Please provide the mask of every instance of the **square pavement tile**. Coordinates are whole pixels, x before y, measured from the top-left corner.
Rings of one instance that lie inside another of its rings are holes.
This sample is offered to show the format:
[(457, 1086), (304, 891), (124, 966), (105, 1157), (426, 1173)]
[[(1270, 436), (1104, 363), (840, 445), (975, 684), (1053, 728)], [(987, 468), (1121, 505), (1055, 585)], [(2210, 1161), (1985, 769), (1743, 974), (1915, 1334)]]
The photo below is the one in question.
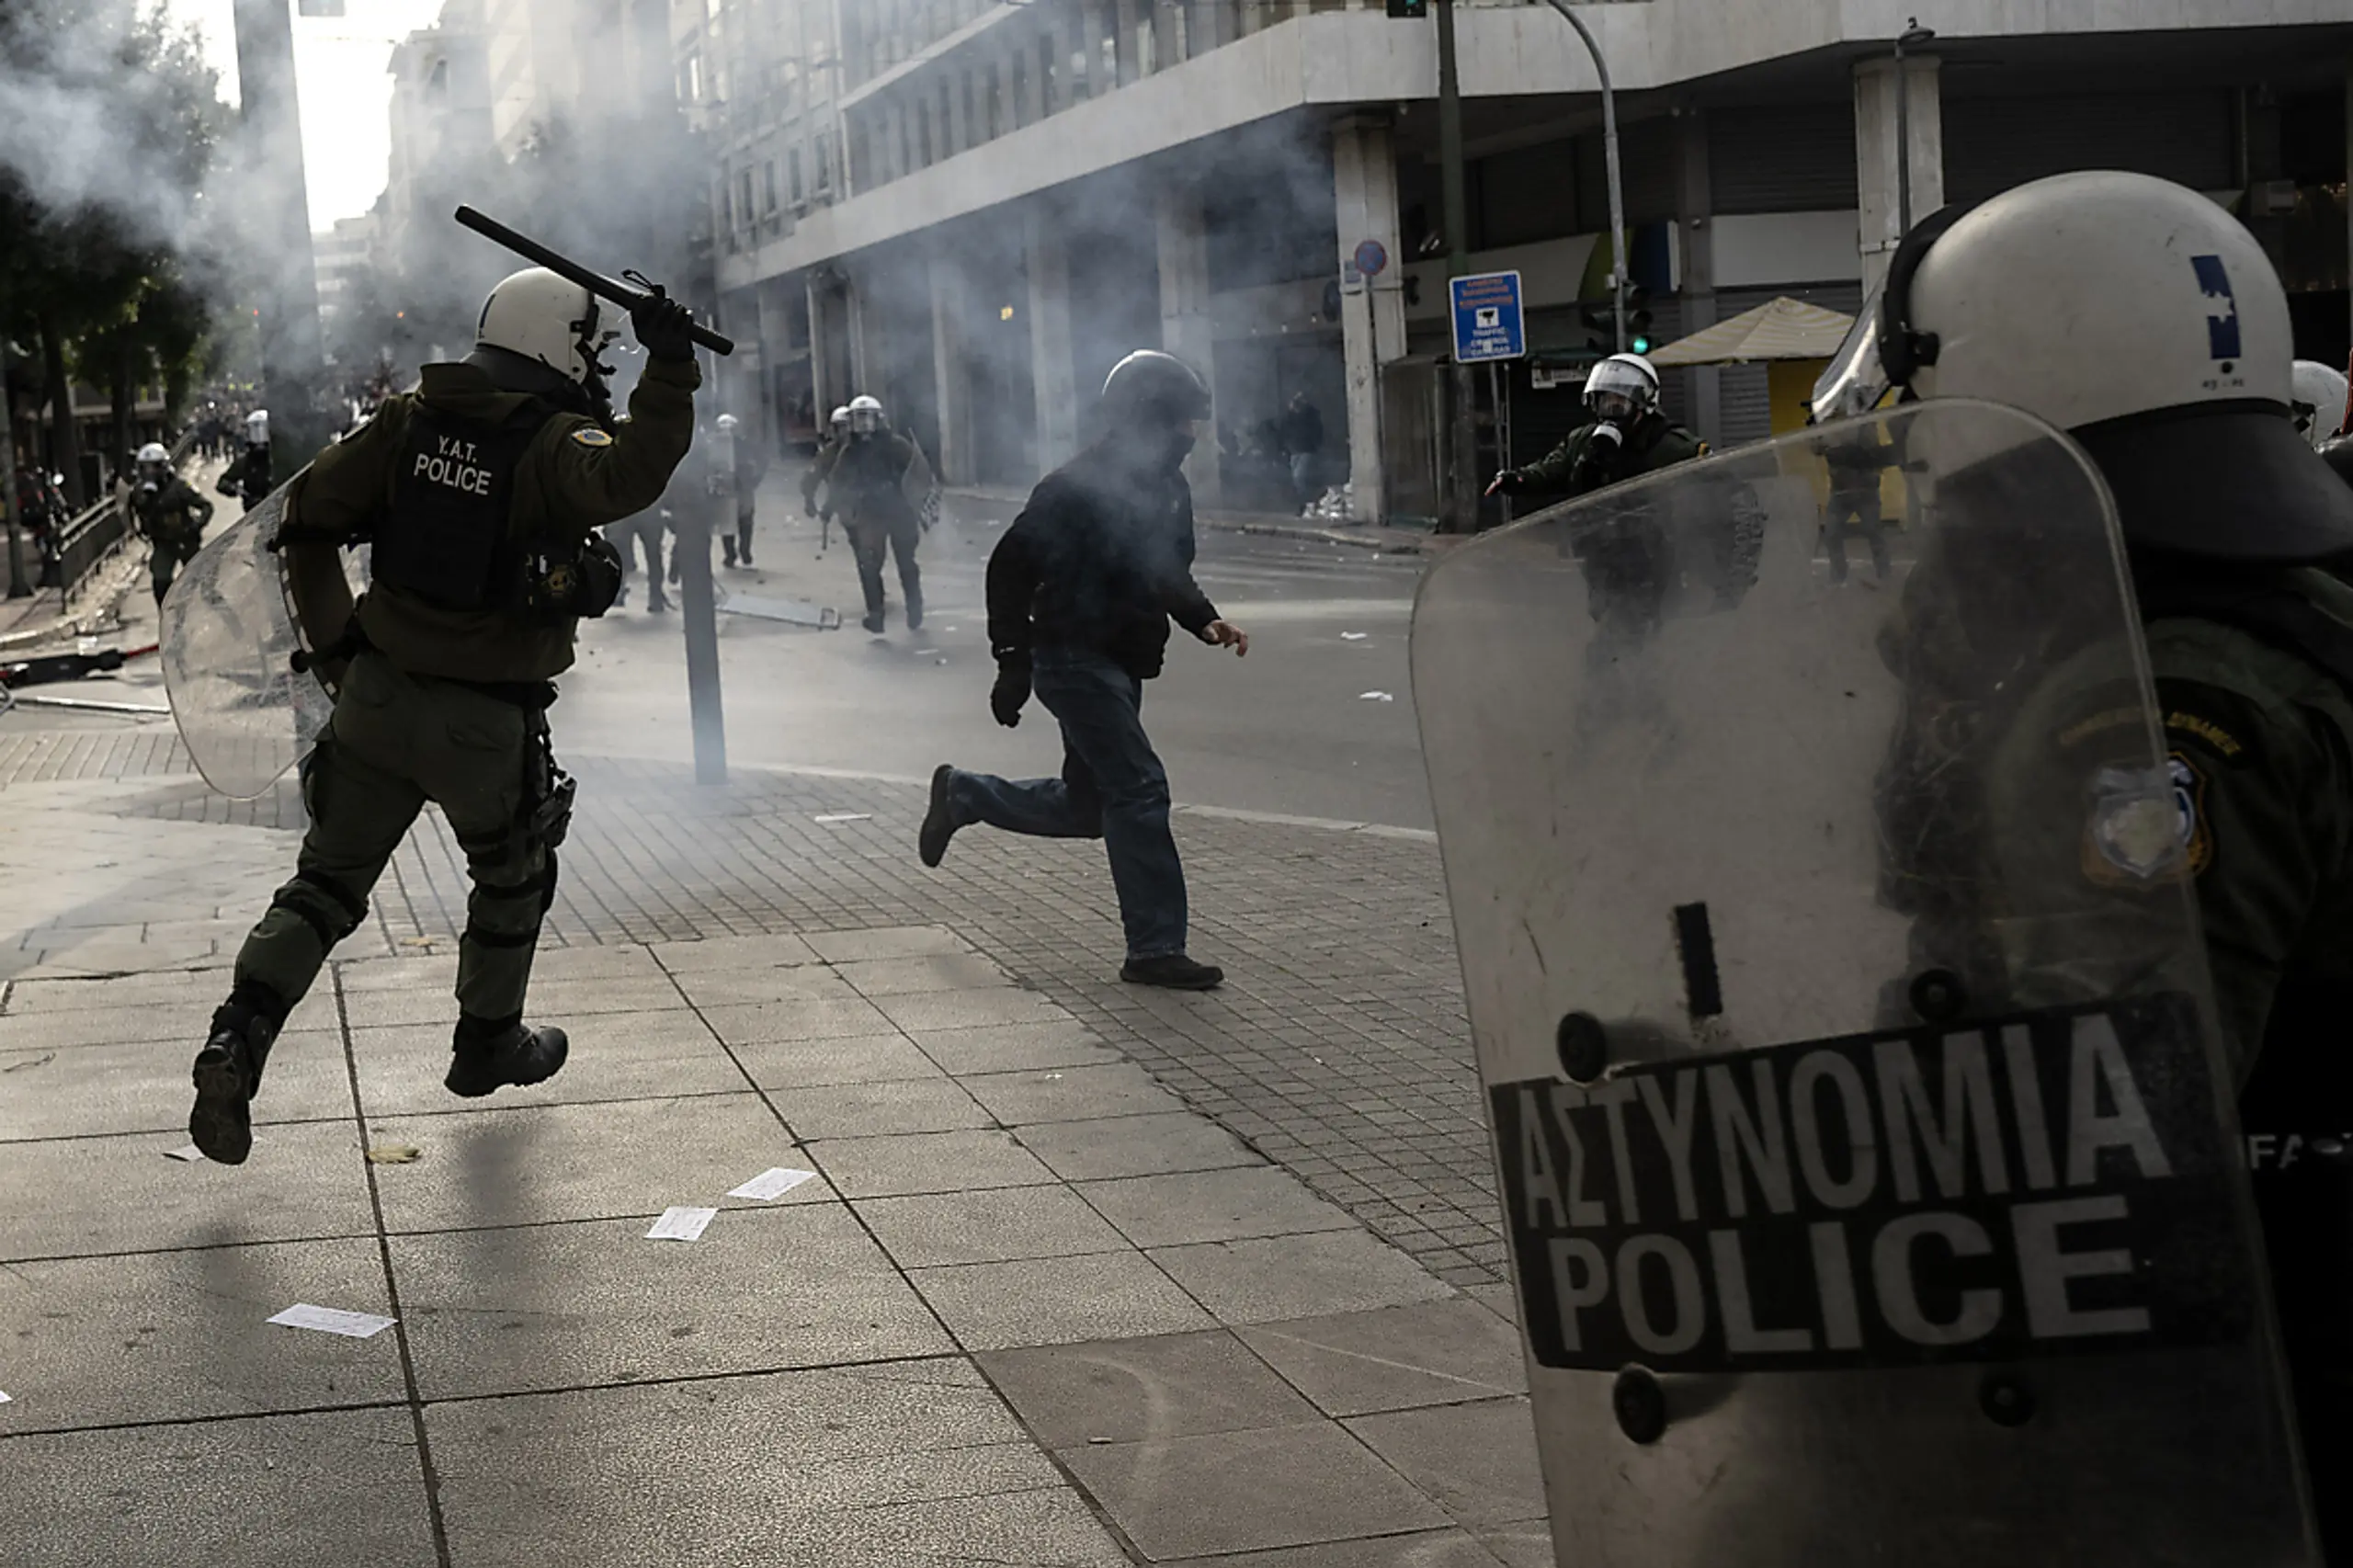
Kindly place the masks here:
[(670, 1010), (689, 1006), (674, 979), (659, 972), (592, 979), (544, 980), (535, 972), (529, 997), (529, 1012), (537, 1018), (560, 1021), (584, 1015)]
[(1117, 1065), (972, 1075), (962, 1080), (965, 1087), (1001, 1121), (1012, 1126), (1184, 1110), (1183, 1101), (1154, 1083), (1142, 1069), (1125, 1062)]
[[(430, 1232), (660, 1214), (668, 1205), (767, 1207), (756, 1200), (728, 1198), (728, 1190), (772, 1167), (813, 1168), (759, 1096), (745, 1093), (588, 1105), (498, 1106), (495, 1098), (457, 1114), (370, 1120), (371, 1144), (410, 1144), (421, 1151), (415, 1163), (379, 1165), (375, 1181), (387, 1229), (396, 1232)], [(777, 1203), (824, 1200), (832, 1195), (823, 1178), (801, 1184)]]
[(208, 1006), (219, 1002), (222, 989), (220, 976), (215, 972), (170, 971), (101, 980), (36, 980), (17, 982), (7, 989), (5, 1012), (9, 1017), (64, 1011), (159, 1006)]
[(1069, 1189), (1060, 1186), (1033, 1186), (966, 1192), (865, 1199), (852, 1205), (894, 1260), (906, 1268), (1051, 1257), (1112, 1251), (1124, 1244), (1118, 1232)]
[(371, 1234), (376, 1231), (356, 1123), (341, 1120), (263, 1126), (248, 1161), (236, 1168), (164, 1157), (188, 1142), (185, 1128), (125, 1135), (0, 1144), (0, 1190), (19, 1199), (0, 1207), (0, 1261)]
[(1264, 1165), (1262, 1158), (1206, 1116), (1186, 1111), (1032, 1124), (1022, 1129), (1020, 1141), (1061, 1177), (1074, 1182)]
[[(597, 1015), (566, 1029), (571, 1045), (565, 1065), (555, 1076), (535, 1085), (498, 1089), (495, 1105), (579, 1103), (737, 1092), (748, 1087), (742, 1071), (690, 1011)], [(447, 1027), (416, 1026), (351, 1030), (363, 1102), (370, 1119), (468, 1109), (483, 1102), (453, 1096), (443, 1085), (450, 1055), (450, 1033)]]
[(902, 1034), (886, 1033), (812, 1040), (734, 1044), (729, 1049), (760, 1088), (784, 1089), (941, 1076), (939, 1068)]
[(855, 1002), (861, 999), (858, 991), (828, 967), (811, 965), (693, 970), (678, 972), (674, 983), (697, 1006), (742, 1006), (758, 1004), (813, 1002)]
[(772, 1098), (798, 1136), (804, 1141), (982, 1128), (990, 1124), (990, 1115), (953, 1081), (941, 1077), (773, 1091)]
[(1011, 978), (990, 960), (974, 953), (956, 952), (842, 962), (835, 967), (841, 977), (868, 997), (977, 989), (1000, 989), (1012, 985)]
[(1149, 1247), (1358, 1228), (1354, 1217), (1313, 1194), (1288, 1172), (1270, 1165), (1132, 1177), (1084, 1184), (1075, 1189), (1135, 1245)]
[(958, 1266), (912, 1271), (909, 1278), (964, 1346), (976, 1351), (1195, 1331), (1216, 1327), (1214, 1320), (1139, 1252), (1130, 1250), (1083, 1256)]
[(393, 1237), (390, 1243), (420, 1389), (427, 1400), (804, 1367), (863, 1358), (938, 1355), (953, 1346), (889, 1259), (839, 1204), (813, 1202), (726, 1211), (693, 1244), (645, 1240), (642, 1219)]
[(808, 933), (805, 938), (809, 947), (824, 960), (833, 964), (971, 952), (969, 945), (949, 929), (939, 926), (914, 926)]
[[(221, 997), (208, 996), (181, 1002), (128, 1002), (102, 1007), (30, 1013), (0, 1017), (0, 1051), (11, 1052), (151, 1041), (184, 1046), (191, 1056), (210, 1030), (211, 1015)], [(335, 1022), (330, 1014), (314, 1021), (330, 1028)]]
[[(185, 1130), (193, 1094), (189, 1072), (199, 1041), (131, 1044), (0, 1053), (0, 1142), (152, 1131)], [(328, 1035), (283, 1036), (270, 1056), (261, 1090), (252, 1108), (256, 1124), (353, 1117), (348, 1067), (339, 1041)]]
[(783, 934), (728, 937), (655, 943), (649, 949), (656, 962), (673, 973), (806, 965), (819, 962), (818, 955), (801, 937)]
[[(430, 1517), (409, 1410), (392, 1408), (0, 1438), (0, 1464), (16, 1525), (9, 1529), (11, 1568), (193, 1568), (196, 1564), (234, 1563), (243, 1568), (314, 1568), (326, 1563), (426, 1564), (436, 1559)], [(40, 1419), (20, 1403), (6, 1408), (15, 1422)]]
[(988, 1352), (976, 1358), (1042, 1443), (1052, 1449), (1319, 1423), (1320, 1414), (1230, 1334), (1221, 1331)]
[(1403, 1252), (1363, 1230), (1154, 1249), (1149, 1256), (1225, 1324), (1262, 1323), (1450, 1299), (1455, 1293)]
[[(1329, 1542), (1242, 1554), (1187, 1559), (1167, 1564), (1165, 1568), (1499, 1568), (1498, 1560), (1479, 1538), (1457, 1528)], [(1555, 1568), (1548, 1535), (1540, 1568)], [(1529, 1559), (1529, 1568), (1537, 1568), (1536, 1560)], [(1520, 1568), (1516, 1558), (1511, 1568)]]
[(1357, 1417), (1343, 1424), (1464, 1526), (1483, 1527), (1546, 1517), (1547, 1510), (1528, 1400), (1517, 1397)]
[(1556, 1568), (1558, 1558), (1549, 1518), (1518, 1522), (1474, 1532), (1483, 1548), (1506, 1568)]
[[(1061, 1478), (983, 1379), (961, 1358), (435, 1404), (426, 1413), (442, 1505), (460, 1562), (767, 1562), (802, 1544), (803, 1517), (839, 1519), (844, 1548), (860, 1548), (860, 1516), (870, 1509), (1063, 1488)], [(715, 1553), (685, 1550), (670, 1532), (707, 1528), (726, 1532)]]
[(668, 971), (656, 962), (650, 949), (641, 945), (621, 943), (604, 944), (587, 943), (568, 947), (549, 947), (543, 940), (533, 958), (532, 979), (534, 985), (567, 983), (573, 982), (646, 981), (666, 978)]
[(0, 1321), (15, 1325), (6, 1350), (9, 1404), (0, 1430), (173, 1421), (405, 1399), (396, 1334), (391, 1329), (363, 1340), (271, 1324), (265, 1320), (297, 1302), (389, 1315), (379, 1244), (372, 1239), (346, 1239), (14, 1264), (0, 1277)]
[(1006, 986), (998, 989), (942, 991), (878, 995), (874, 1003), (897, 1027), (909, 1031), (966, 1028), (1073, 1021), (1068, 1011), (1040, 993)]
[(1524, 1355), (1517, 1331), (1472, 1300), (1456, 1300), (1241, 1328), (1238, 1336), (1324, 1411), (1336, 1416), (1518, 1395), (1526, 1390)]
[(790, 1041), (893, 1033), (894, 1026), (874, 1006), (861, 998), (853, 996), (831, 999), (806, 999), (704, 1006), (700, 1012), (720, 1037), (732, 1045), (774, 1040)]
[(823, 1140), (808, 1146), (814, 1163), (847, 1198), (859, 1199), (1052, 1184), (1056, 1177), (1006, 1131), (981, 1128), (950, 1131)]
[(1124, 1059), (1082, 1024), (1067, 1021), (914, 1032), (915, 1042), (931, 1061), (951, 1074), (966, 1074), (1117, 1064)]
[(446, 997), (453, 994), (458, 961), (453, 950), (444, 954), (340, 961), (333, 965), (338, 982), (346, 994), (364, 991), (412, 990), (437, 992)]
[(1445, 1526), (1448, 1517), (1415, 1489), (1336, 1426), (1316, 1425), (1062, 1449), (1057, 1455), (1146, 1558), (1156, 1561), (1347, 1540), (1380, 1533)]

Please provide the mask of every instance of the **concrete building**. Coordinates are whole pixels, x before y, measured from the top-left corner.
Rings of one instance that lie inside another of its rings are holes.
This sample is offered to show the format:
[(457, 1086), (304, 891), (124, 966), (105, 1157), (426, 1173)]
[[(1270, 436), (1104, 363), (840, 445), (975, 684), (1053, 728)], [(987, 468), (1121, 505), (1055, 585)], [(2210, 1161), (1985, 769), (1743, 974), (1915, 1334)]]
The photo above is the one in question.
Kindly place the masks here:
[(328, 233), (313, 234), (313, 253), (323, 327), (330, 327), (356, 282), (375, 266), (383, 226), (381, 210), (335, 221)]
[(491, 135), (500, 153), (510, 158), (554, 124), (670, 102), (672, 69), (667, 0), (465, 0), (481, 7), (490, 87)]
[(446, 0), (434, 27), (415, 32), (393, 47), (388, 67), (393, 84), (389, 107), (390, 149), (386, 188), (381, 204), (382, 256), (398, 271), (407, 272), (441, 242), (446, 219), (471, 175), (488, 167), (493, 159), (491, 88), (482, 0)]
[[(1329, 469), (1363, 516), (1436, 514), (1447, 339), (1433, 24), (1392, 19), (1371, 0), (681, 0), (672, 24), (682, 82), (727, 128), (714, 156), (719, 287), (728, 330), (758, 345), (769, 412), (832, 404), (856, 390), (880, 394), (955, 480), (1023, 483), (1074, 450), (1103, 370), (1135, 346), (1166, 346), (1211, 374), (1228, 455), (1197, 454), (1197, 489), (1247, 503), (1272, 482), (1252, 437), (1301, 391), (1325, 415)], [(1661, 342), (1782, 293), (1851, 311), (1892, 247), (1901, 159), (1917, 215), (2064, 168), (2124, 167), (2179, 179), (2239, 210), (2269, 247), (2293, 295), (2301, 352), (2341, 363), (2347, 353), (2347, 105), (2353, 16), (2345, 0), (1644, 0), (1586, 7), (1619, 87), (1630, 275), (1651, 292)], [(1608, 293), (1607, 209), (1596, 71), (1572, 29), (1545, 4), (1458, 0), (1472, 268), (1522, 273), (1533, 353), (1481, 388), (1483, 443), (1527, 461), (1572, 420), (1590, 336), (1578, 306)], [(1756, 366), (1673, 372), (1669, 408), (1719, 445), (1762, 437), (1775, 424), (1776, 381)], [(1936, 35), (1905, 67), (1910, 144), (1898, 148), (1892, 41), (1913, 17)]]

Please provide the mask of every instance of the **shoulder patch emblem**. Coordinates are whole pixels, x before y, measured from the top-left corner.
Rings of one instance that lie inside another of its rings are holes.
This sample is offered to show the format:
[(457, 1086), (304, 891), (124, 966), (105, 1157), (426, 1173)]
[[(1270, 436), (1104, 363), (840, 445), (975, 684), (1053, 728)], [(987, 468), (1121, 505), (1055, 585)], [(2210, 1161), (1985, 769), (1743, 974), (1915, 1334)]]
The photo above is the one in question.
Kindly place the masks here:
[(2180, 761), (2176, 758), (2163, 776), (2140, 768), (2100, 767), (2091, 784), (2091, 808), (2085, 828), (2081, 855), (2082, 870), (2089, 881), (2101, 887), (2143, 887), (2178, 881), (2194, 870), (2186, 850), (2194, 831), (2195, 797), (2184, 794)]
[(570, 438), (573, 442), (585, 448), (597, 449), (612, 446), (614, 438), (609, 433), (593, 425), (580, 426), (570, 433)]

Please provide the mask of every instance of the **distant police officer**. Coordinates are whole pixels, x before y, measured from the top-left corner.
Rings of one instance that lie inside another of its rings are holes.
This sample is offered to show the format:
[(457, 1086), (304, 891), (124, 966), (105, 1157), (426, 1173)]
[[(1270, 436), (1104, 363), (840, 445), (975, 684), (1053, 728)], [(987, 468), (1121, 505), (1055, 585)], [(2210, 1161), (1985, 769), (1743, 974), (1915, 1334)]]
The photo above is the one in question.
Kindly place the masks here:
[(256, 409), (244, 417), (243, 446), (215, 484), (218, 494), (238, 499), (248, 509), (256, 505), (274, 489), (267, 411)]
[(845, 404), (834, 408), (809, 469), (803, 474), (801, 483), (804, 515), (830, 519), (833, 509), (830, 494), (821, 510), (817, 496), (848, 437), (850, 419), (848, 405)]
[[(528, 1028), (521, 1019), (534, 946), (555, 886), (555, 852), (568, 822), (573, 786), (555, 766), (545, 717), (554, 677), (572, 665), (578, 616), (601, 612), (617, 586), (617, 573), (595, 528), (652, 506), (693, 436), (692, 394), (699, 382), (687, 310), (655, 292), (631, 317), (649, 358), (625, 421), (605, 427), (602, 310), (588, 290), (537, 267), (511, 276), (491, 291), (466, 361), (426, 366), (419, 390), (390, 399), (369, 426), (322, 453), (290, 491), (280, 537), (299, 619), (336, 699), (332, 723), (301, 766), (302, 791), (311, 820), (295, 872), (241, 949), (231, 992), (195, 1064), (191, 1139), (212, 1160), (238, 1164), (250, 1149), (249, 1108), (272, 1042), (335, 944), (364, 920), (369, 892), (425, 802), (438, 802), (473, 878), (456, 982), (459, 1015), (447, 1087), (467, 1097), (543, 1080), (561, 1068), (569, 1048), (561, 1029)], [(364, 540), (372, 544), (372, 584), (354, 608), (336, 552)]]
[[(1877, 343), (1860, 358), (1879, 380), (1851, 389), (1848, 406), (1870, 407), (1890, 380), (1922, 398), (1968, 397), (2017, 405), (2068, 431), (2094, 459), (2117, 503), (2135, 585), (2173, 785), (2176, 854), (2155, 873), (2126, 831), (2133, 802), (2106, 795), (2092, 765), (2119, 709), (2113, 687), (2042, 697), (2047, 723), (2019, 724), (2008, 767), (2082, 780), (2088, 820), (2046, 870), (2110, 892), (2193, 879), (2227, 1059), (2239, 1074), (2240, 1110), (2326, 1560), (2353, 1562), (2353, 1063), (2346, 1040), (2353, 1007), (2353, 589), (2320, 567), (2353, 552), (2353, 494), (2312, 451), (2291, 418), (2290, 324), (2283, 288), (2258, 243), (2220, 207), (2197, 192), (2142, 175), (2096, 171), (2042, 179), (1923, 222), (1893, 259)], [(1994, 581), (1995, 619), (2016, 620), (2023, 562)], [(1905, 608), (1930, 597), (1927, 565), (1907, 582)]]
[(155, 601), (160, 607), (180, 566), (195, 556), (202, 542), (202, 531), (214, 514), (213, 503), (197, 494), (174, 470), (168, 451), (161, 444), (150, 442), (136, 454), (136, 480), (129, 496), (137, 530), (150, 542), (152, 584)]
[(749, 568), (753, 563), (751, 546), (755, 519), (756, 492), (767, 468), (763, 444), (752, 436), (733, 415), (721, 415), (715, 426), (726, 437), (733, 465), (733, 537), (725, 536), (726, 519), (720, 520), (726, 564)]
[(824, 472), (828, 508), (840, 514), (854, 551), (865, 603), (864, 628), (879, 634), (886, 626), (886, 603), (882, 569), (886, 552), (895, 556), (909, 630), (921, 628), (924, 608), (916, 549), (938, 499), (929, 467), (915, 441), (890, 427), (879, 399), (860, 394), (848, 404), (848, 436)]
[(2290, 407), (2297, 428), (2316, 449), (2336, 437), (2353, 415), (2353, 408), (2348, 408), (2348, 381), (2346, 374), (2316, 360), (2296, 359), (2292, 365)]
[(1598, 363), (1587, 377), (1583, 400), (1588, 419), (1544, 458), (1522, 468), (1503, 470), (1492, 482), (1486, 494), (1556, 497), (1573, 496), (1706, 454), (1707, 444), (1666, 418), (1658, 406), (1660, 381), (1655, 369), (1641, 355), (1621, 352)]
[(959, 827), (980, 822), (1028, 835), (1104, 838), (1127, 939), (1123, 981), (1188, 990), (1218, 985), (1222, 972), (1187, 955), (1188, 909), (1183, 871), (1170, 827), (1169, 781), (1140, 722), (1143, 683), (1161, 673), (1171, 618), (1203, 642), (1247, 653), (1247, 635), (1223, 619), (1191, 576), (1196, 546), (1190, 492), (1180, 468), (1211, 406), (1201, 378), (1176, 358), (1148, 349), (1130, 355), (1112, 369), (1100, 398), (1104, 434), (1094, 445), (1041, 482), (990, 557), (987, 572), (988, 634), (1000, 671), (989, 702), (999, 723), (1013, 727), (1032, 691), (1059, 722), (1065, 753), (1060, 778), (1017, 781), (939, 767), (917, 846), (924, 864), (937, 867)]

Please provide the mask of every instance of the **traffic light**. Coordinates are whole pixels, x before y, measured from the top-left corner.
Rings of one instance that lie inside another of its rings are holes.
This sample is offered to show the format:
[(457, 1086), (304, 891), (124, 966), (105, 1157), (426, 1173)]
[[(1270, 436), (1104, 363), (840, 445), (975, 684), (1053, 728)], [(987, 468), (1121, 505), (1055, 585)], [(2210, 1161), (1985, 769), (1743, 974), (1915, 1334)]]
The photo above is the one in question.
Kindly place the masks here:
[(1387, 0), (1386, 12), (1389, 18), (1412, 20), (1424, 19), (1427, 15), (1427, 0)]
[[(1624, 330), (1622, 337), (1626, 351), (1645, 355), (1653, 346), (1652, 330), (1654, 317), (1649, 304), (1649, 290), (1636, 284), (1627, 290), (1624, 301)], [(1580, 314), (1588, 333), (1588, 347), (1603, 355), (1618, 352), (1620, 335), (1616, 329), (1617, 312), (1614, 301), (1583, 304)]]
[(1625, 340), (1629, 351), (1639, 354), (1647, 354), (1652, 347), (1651, 335), (1654, 315), (1648, 304), (1649, 291), (1638, 285), (1628, 290), (1625, 301), (1626, 324)]

